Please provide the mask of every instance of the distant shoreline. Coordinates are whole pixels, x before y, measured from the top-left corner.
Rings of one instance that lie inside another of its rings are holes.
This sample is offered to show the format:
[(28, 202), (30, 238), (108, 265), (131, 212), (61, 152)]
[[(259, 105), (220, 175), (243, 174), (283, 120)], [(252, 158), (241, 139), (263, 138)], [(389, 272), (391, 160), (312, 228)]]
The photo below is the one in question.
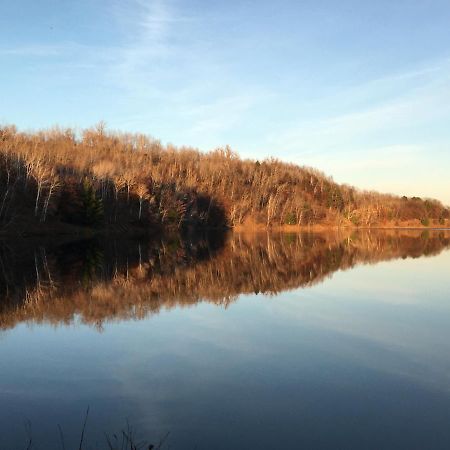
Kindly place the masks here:
[(450, 227), (446, 227), (409, 225), (384, 225), (362, 226), (340, 225), (328, 225), (314, 224), (309, 226), (305, 225), (288, 225), (276, 226), (276, 225), (268, 227), (264, 226), (252, 225), (247, 226), (243, 225), (232, 227), (232, 230), (236, 232), (255, 231), (271, 231), (294, 232), (301, 232), (308, 231), (315, 232), (336, 230), (415, 230), (424, 231), (428, 230), (439, 231), (443, 231), (450, 230)]
[[(99, 229), (80, 227), (73, 226), (69, 224), (58, 224), (58, 226), (46, 228), (34, 228), (27, 230), (0, 230), (0, 239), (13, 238), (41, 238), (45, 239), (55, 237), (64, 237), (85, 239), (107, 237), (118, 237), (134, 239), (143, 238), (155, 238), (159, 236), (182, 233), (180, 229), (146, 229), (138, 227), (133, 228), (129, 228), (125, 230), (118, 227), (110, 227)], [(301, 225), (266, 226), (253, 224), (253, 225), (243, 225), (231, 227), (215, 228), (204, 228), (192, 230), (196, 233), (220, 232), (245, 233), (264, 233), (268, 232), (295, 233), (311, 233), (366, 230), (381, 230), (440, 231), (450, 231), (450, 227), (418, 226), (394, 226), (390, 225), (382, 226), (366, 226), (366, 227), (343, 225), (324, 225), (316, 224), (309, 226)]]

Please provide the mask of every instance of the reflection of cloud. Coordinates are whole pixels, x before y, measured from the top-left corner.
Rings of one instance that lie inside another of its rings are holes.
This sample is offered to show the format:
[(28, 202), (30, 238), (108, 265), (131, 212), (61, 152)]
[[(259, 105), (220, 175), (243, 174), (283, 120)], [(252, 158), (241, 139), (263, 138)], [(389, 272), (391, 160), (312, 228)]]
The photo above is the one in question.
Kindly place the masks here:
[[(253, 406), (267, 399), (272, 411), (277, 411), (275, 398), (287, 399), (302, 390), (304, 403), (296, 403), (296, 413), (312, 398), (315, 405), (325, 401), (320, 392), (332, 392), (337, 397), (347, 392), (355, 396), (346, 398), (345, 407), (357, 405), (360, 398), (365, 409), (384, 404), (384, 396), (393, 388), (401, 400), (402, 388), (408, 389), (408, 400), (447, 395), (450, 390), (450, 374), (447, 356), (450, 352), (447, 327), (448, 309), (437, 327), (433, 320), (440, 315), (438, 302), (420, 296), (427, 285), (407, 285), (407, 278), (419, 279), (422, 272), (440, 272), (434, 281), (443, 283), (445, 272), (438, 267), (448, 266), (449, 251), (436, 259), (409, 260), (351, 271), (343, 276), (336, 276), (333, 281), (307, 291), (283, 293), (272, 300), (244, 296), (227, 311), (208, 305), (200, 305), (194, 308), (165, 312), (140, 324), (140, 333), (134, 338), (135, 328), (126, 334), (127, 344), (121, 371), (116, 369), (116, 377), (122, 381), (119, 391), (124, 398), (136, 399), (135, 407), (143, 427), (166, 430), (176, 423), (189, 424), (189, 430), (195, 429), (200, 418), (209, 415), (218, 408), (224, 412), (231, 403), (237, 410), (237, 415), (245, 414), (245, 401)], [(385, 296), (388, 292), (407, 300), (413, 291), (417, 295), (415, 304), (389, 304)], [(385, 280), (382, 293), (379, 289), (379, 278)], [(152, 342), (152, 346), (141, 347), (140, 342)], [(244, 393), (249, 391), (256, 396), (248, 399)]]
[(331, 351), (358, 364), (373, 370), (396, 376), (438, 389), (446, 392), (450, 391), (449, 363), (442, 355), (450, 355), (450, 344), (446, 338), (447, 330), (448, 305), (440, 303), (446, 296), (442, 282), (446, 276), (446, 268), (450, 263), (450, 252), (446, 251), (437, 257), (384, 263), (374, 267), (361, 267), (346, 273), (336, 274), (332, 283), (327, 283), (307, 291), (281, 295), (279, 312), (288, 320), (299, 319), (306, 325), (336, 334)]

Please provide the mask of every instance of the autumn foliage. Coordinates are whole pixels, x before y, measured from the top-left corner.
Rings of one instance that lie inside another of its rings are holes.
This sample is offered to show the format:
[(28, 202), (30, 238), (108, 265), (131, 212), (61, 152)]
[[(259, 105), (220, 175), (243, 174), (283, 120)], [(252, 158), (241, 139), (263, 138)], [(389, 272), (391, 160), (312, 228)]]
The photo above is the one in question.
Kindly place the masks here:
[(304, 226), (316, 224), (333, 225), (365, 226), (414, 224), (419, 226), (444, 225), (448, 223), (449, 210), (436, 200), (403, 197), (360, 191), (350, 186), (338, 184), (316, 170), (270, 159), (262, 161), (242, 160), (228, 146), (205, 154), (193, 148), (166, 146), (145, 135), (108, 132), (102, 123), (93, 128), (77, 132), (70, 129), (52, 129), (32, 133), (20, 132), (13, 126), (0, 127), (0, 225), (5, 229), (49, 228), (51, 224), (66, 224), (94, 227), (109, 227), (125, 230), (132, 226), (149, 227), (178, 227), (191, 226), (210, 227), (255, 225), (268, 227), (289, 225)]

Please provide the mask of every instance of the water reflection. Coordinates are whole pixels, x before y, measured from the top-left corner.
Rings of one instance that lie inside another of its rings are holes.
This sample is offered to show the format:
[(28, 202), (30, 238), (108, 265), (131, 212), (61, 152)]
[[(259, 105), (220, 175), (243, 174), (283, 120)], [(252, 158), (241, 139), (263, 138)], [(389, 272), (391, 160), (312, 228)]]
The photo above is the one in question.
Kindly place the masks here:
[(104, 435), (120, 432), (128, 418), (139, 434), (139, 439), (156, 443), (170, 431), (166, 448), (179, 449), (344, 449), (448, 449), (450, 440), (450, 304), (448, 300), (450, 256), (450, 232), (401, 231), (346, 232), (323, 234), (239, 234), (212, 236), (178, 236), (157, 242), (93, 240), (61, 243), (36, 241), (4, 242), (0, 247), (1, 308), (0, 319), (0, 417), (0, 449), (27, 448), (24, 420), (32, 424), (33, 449), (61, 450), (58, 423), (64, 431), (66, 448), (79, 448), (80, 431), (87, 404), (91, 407), (84, 448), (105, 449)]
[(202, 301), (227, 306), (241, 294), (277, 294), (283, 291), (320, 283), (335, 272), (352, 268), (359, 264), (371, 264), (392, 259), (435, 255), (450, 246), (450, 233), (445, 231), (364, 231), (312, 234), (232, 234), (228, 235), (180, 236), (158, 241), (88, 240), (77, 242), (54, 243), (38, 241), (2, 242), (0, 246), (0, 328), (9, 329), (22, 322), (35, 323), (68, 324), (78, 320), (102, 330), (106, 321), (140, 319), (164, 309), (193, 304)]

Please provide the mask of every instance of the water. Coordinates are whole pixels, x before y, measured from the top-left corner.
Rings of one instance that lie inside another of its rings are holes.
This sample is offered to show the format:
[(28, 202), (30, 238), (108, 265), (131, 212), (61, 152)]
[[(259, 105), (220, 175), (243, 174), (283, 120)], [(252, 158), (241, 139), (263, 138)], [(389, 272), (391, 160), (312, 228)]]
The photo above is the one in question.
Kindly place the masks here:
[(66, 448), (78, 448), (86, 407), (90, 407), (84, 441), (86, 449), (106, 448), (105, 432), (111, 437), (131, 425), (138, 439), (156, 444), (168, 434), (162, 448), (183, 449), (449, 449), (450, 443), (450, 232), (388, 231), (329, 234), (255, 234), (189, 239), (173, 238), (163, 242), (111, 241), (54, 244), (36, 241), (6, 242), (0, 245), (1, 298), (0, 319), (0, 449), (26, 449), (30, 434), (34, 449), (62, 449), (58, 426), (62, 429)]

